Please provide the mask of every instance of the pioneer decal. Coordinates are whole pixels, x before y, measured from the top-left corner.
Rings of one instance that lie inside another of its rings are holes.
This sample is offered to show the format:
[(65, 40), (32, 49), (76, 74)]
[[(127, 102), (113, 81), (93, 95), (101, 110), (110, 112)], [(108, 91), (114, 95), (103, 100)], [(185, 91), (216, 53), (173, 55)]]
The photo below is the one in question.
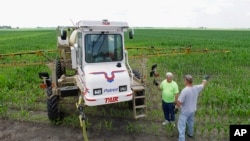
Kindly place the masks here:
[(104, 93), (106, 93), (115, 92), (119, 90), (118, 88), (111, 88), (109, 89), (104, 89)]

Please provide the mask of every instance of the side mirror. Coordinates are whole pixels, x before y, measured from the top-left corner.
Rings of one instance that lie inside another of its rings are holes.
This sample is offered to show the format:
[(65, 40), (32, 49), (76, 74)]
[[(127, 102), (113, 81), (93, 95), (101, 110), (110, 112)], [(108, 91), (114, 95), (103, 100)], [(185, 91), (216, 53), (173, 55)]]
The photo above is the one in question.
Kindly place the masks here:
[(67, 38), (67, 31), (66, 30), (62, 30), (61, 33), (61, 38), (62, 40), (66, 40)]
[(132, 28), (129, 32), (129, 39), (133, 39), (134, 33), (134, 29)]

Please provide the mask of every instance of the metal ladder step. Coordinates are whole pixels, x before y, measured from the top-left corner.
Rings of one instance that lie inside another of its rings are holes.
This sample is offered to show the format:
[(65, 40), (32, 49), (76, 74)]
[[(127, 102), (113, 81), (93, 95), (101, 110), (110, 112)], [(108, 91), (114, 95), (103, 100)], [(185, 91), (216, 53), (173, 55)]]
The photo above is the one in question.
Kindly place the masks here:
[(145, 87), (140, 85), (136, 85), (131, 87), (132, 89), (132, 90), (136, 92), (137, 91), (145, 90)]
[(137, 109), (140, 108), (146, 108), (148, 106), (144, 105), (139, 105), (134, 107)]
[(145, 98), (147, 97), (145, 96), (135, 96), (134, 98), (136, 99)]
[(146, 114), (140, 114), (142, 115), (138, 115), (135, 117), (136, 119), (139, 118), (146, 117)]

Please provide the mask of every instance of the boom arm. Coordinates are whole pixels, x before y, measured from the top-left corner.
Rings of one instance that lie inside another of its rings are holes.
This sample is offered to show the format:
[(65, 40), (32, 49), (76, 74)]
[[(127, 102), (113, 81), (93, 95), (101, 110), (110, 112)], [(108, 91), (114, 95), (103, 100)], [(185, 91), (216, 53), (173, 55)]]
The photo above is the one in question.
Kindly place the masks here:
[(231, 51), (227, 50), (213, 50), (203, 49), (197, 50), (199, 49), (191, 49), (191, 47), (181, 48), (174, 48), (170, 49), (168, 48), (163, 48), (145, 47), (128, 47), (125, 49), (129, 50), (130, 54), (130, 57), (128, 58), (139, 58), (144, 57), (148, 58), (153, 57), (165, 56), (176, 55), (195, 54), (210, 53), (228, 53)]
[(39, 50), (37, 51), (32, 51), (22, 52), (6, 54), (0, 54), (0, 67), (15, 66), (22, 66), (35, 65), (39, 65), (46, 64), (54, 60), (48, 55), (52, 53), (56, 54), (55, 53), (58, 51), (54, 50), (42, 50), (44, 51)]
[[(0, 67), (15, 66), (21, 66), (36, 65), (40, 65), (47, 64), (53, 60), (49, 55), (49, 54), (54, 53), (54, 55), (59, 51), (55, 50), (39, 50), (37, 51), (32, 51), (15, 53), (5, 54), (0, 54)], [(231, 51), (227, 50), (216, 50), (200, 49), (191, 49), (191, 47), (183, 48), (172, 48), (174, 49), (164, 48), (144, 47), (127, 47), (126, 49), (128, 50), (129, 54), (128, 58), (140, 58), (145, 57), (143, 58), (157, 57), (164, 56), (177, 55), (194, 54), (215, 53), (228, 53)], [(31, 58), (26, 56), (29, 55), (33, 56), (36, 55), (36, 59), (29, 59)]]

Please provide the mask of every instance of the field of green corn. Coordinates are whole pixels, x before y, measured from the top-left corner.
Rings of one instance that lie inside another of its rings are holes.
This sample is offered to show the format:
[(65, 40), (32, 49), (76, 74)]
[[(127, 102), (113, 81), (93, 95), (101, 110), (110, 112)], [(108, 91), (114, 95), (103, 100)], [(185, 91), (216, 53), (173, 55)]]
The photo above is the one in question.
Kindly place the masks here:
[[(192, 49), (225, 50), (230, 50), (230, 53), (218, 53), (175, 55), (156, 57), (152, 57), (147, 60), (146, 70), (150, 73), (151, 65), (158, 64), (157, 70), (160, 75), (156, 80), (163, 81), (166, 71), (171, 71), (174, 75), (174, 79), (179, 86), (180, 90), (184, 87), (183, 76), (190, 73), (194, 78), (194, 84), (199, 84), (206, 74), (212, 76), (208, 84), (202, 92), (198, 100), (198, 107), (195, 122), (195, 137), (210, 140), (229, 140), (229, 125), (234, 124), (250, 124), (250, 54), (250, 30), (244, 30), (239, 31), (233, 30), (192, 30), (162, 29), (135, 29), (134, 39), (130, 40), (127, 35), (125, 40), (126, 47), (163, 47), (169, 49), (178, 49), (183, 47), (192, 46)], [(22, 66), (0, 67), (0, 117), (5, 118), (23, 121), (44, 122), (48, 122), (46, 115), (46, 97), (43, 90), (38, 87), (41, 81), (38, 77), (38, 72), (49, 71), (47, 65), (40, 65), (36, 66)], [(153, 79), (147, 75), (146, 82), (147, 105), (148, 107), (147, 117), (142, 119), (134, 120), (132, 116), (133, 112), (128, 107), (128, 103), (123, 103), (93, 107), (86, 107), (85, 112), (88, 119), (88, 131), (95, 131), (95, 134), (102, 134), (108, 131), (112, 132), (119, 131), (130, 134), (135, 133), (143, 133), (169, 137), (178, 136), (177, 130), (167, 126), (163, 127), (160, 123), (164, 120), (161, 105), (161, 93), (153, 84)], [(19, 52), (23, 52), (33, 50), (47, 50), (56, 49), (56, 30), (0, 30), (0, 54)], [(78, 115), (74, 103), (77, 99), (69, 98), (62, 102), (62, 108), (66, 112), (65, 117), (61, 124), (79, 127)], [(137, 66), (137, 64), (133, 64), (133, 59), (131, 59), (131, 67)], [(30, 60), (35, 59), (35, 56), (24, 58)], [(17, 59), (11, 57), (7, 59)]]

